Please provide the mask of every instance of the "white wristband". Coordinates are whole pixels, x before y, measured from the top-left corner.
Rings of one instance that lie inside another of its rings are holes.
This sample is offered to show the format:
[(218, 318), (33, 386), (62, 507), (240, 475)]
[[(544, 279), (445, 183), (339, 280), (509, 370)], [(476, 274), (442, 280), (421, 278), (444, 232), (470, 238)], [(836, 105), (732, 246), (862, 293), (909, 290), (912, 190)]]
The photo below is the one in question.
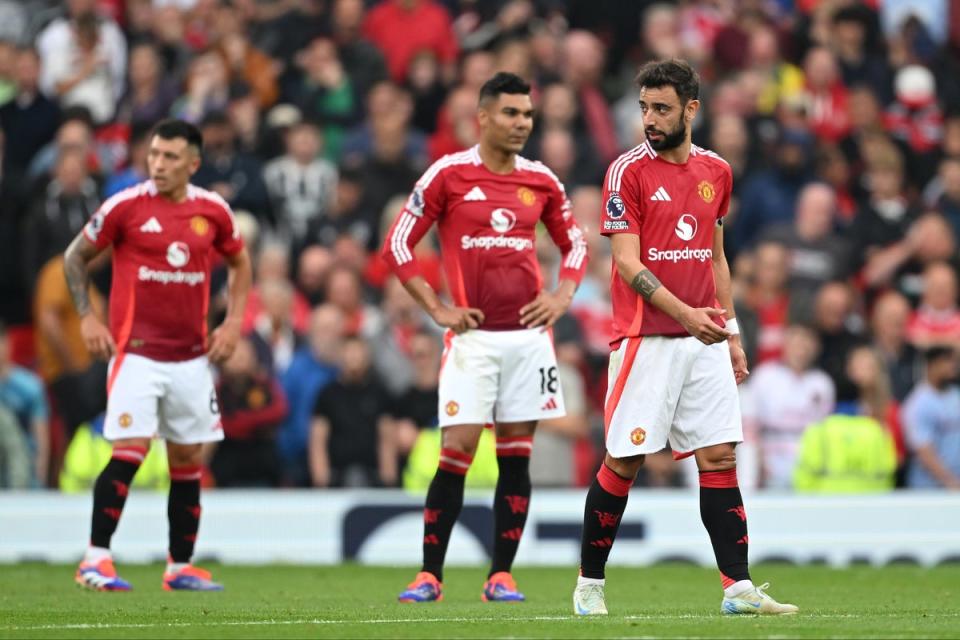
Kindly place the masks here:
[(725, 321), (725, 327), (728, 332), (731, 336), (736, 336), (740, 335), (740, 329), (737, 322), (736, 318), (732, 318)]

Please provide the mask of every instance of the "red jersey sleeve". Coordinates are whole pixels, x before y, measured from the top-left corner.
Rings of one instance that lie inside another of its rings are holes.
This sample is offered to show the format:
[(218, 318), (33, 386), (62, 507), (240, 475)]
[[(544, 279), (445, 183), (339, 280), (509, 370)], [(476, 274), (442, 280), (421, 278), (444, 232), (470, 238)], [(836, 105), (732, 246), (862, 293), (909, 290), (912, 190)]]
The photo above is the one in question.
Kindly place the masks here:
[(381, 252), (382, 257), (401, 281), (405, 283), (415, 276), (422, 275), (421, 268), (414, 252), (416, 245), (439, 217), (446, 203), (444, 177), (439, 168), (442, 159), (436, 163), (420, 178), (407, 200), (401, 212), (387, 234)]
[(224, 199), (214, 192), (209, 192), (209, 197), (213, 206), (211, 207), (212, 215), (211, 219), (215, 228), (214, 247), (220, 254), (230, 256), (237, 254), (245, 247), (234, 215), (229, 205)]
[(93, 215), (84, 227), (82, 231), (86, 238), (95, 245), (98, 250), (102, 250), (111, 245), (119, 239), (122, 232), (122, 220), (126, 211), (130, 209), (140, 193), (140, 187), (136, 186), (122, 191), (107, 199)]
[(733, 185), (732, 170), (729, 165), (724, 162), (724, 184), (721, 202), (718, 208), (718, 221), (728, 215)]
[(567, 279), (579, 284), (585, 272), (588, 260), (587, 243), (582, 231), (573, 217), (570, 203), (562, 183), (550, 173), (552, 186), (549, 198), (542, 214), (542, 219), (551, 237), (561, 252), (561, 266), (559, 274), (559, 280)]
[(635, 176), (627, 170), (630, 166), (624, 163), (624, 156), (610, 164), (603, 185), (603, 210), (601, 216), (601, 234), (605, 236), (623, 233), (639, 234), (642, 215), (640, 209), (641, 199)]

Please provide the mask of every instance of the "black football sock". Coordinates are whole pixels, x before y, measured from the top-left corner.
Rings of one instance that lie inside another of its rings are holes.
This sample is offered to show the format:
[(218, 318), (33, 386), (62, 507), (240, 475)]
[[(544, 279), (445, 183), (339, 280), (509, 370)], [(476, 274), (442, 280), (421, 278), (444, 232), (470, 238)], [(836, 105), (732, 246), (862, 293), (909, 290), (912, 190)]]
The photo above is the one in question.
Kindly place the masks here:
[(739, 581), (751, 579), (748, 568), (748, 536), (746, 516), (735, 469), (724, 471), (700, 472), (700, 508), (702, 521), (709, 534), (720, 573), (722, 585), (725, 588)]
[(94, 547), (109, 548), (128, 495), (129, 486), (147, 453), (146, 449), (141, 447), (125, 446), (114, 449), (110, 460), (97, 479), (93, 491), (94, 498), (91, 531), (90, 545)]
[(445, 448), (441, 450), (439, 468), (429, 487), (424, 508), (423, 564), (422, 571), (432, 573), (438, 581), (442, 581), (444, 560), (452, 529), (460, 513), (463, 503), (465, 476), (472, 461), (472, 456), (453, 450)]
[(174, 563), (189, 563), (192, 557), (199, 527), (201, 512), (200, 500), (201, 466), (183, 466), (170, 469), (171, 480), (168, 501), (169, 543), (170, 561)]
[(494, 546), (492, 563), (488, 577), (499, 572), (510, 572), (526, 522), (531, 491), (529, 465), (533, 441), (533, 436), (497, 438), (497, 457), (499, 472), (494, 501)]
[(585, 506), (582, 536), (580, 574), (586, 578), (601, 579), (605, 578), (605, 566), (619, 527), (628, 499), (629, 490), (634, 480), (620, 477), (604, 463), (600, 469), (588, 492)]

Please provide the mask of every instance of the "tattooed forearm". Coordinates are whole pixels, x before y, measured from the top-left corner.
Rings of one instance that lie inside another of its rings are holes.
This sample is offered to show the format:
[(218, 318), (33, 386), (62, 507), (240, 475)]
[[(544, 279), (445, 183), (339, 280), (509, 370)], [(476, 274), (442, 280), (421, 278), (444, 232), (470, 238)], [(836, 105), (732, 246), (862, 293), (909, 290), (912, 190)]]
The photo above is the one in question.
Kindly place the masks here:
[(656, 276), (648, 269), (642, 269), (634, 278), (631, 283), (631, 287), (646, 300), (650, 300), (653, 295), (662, 285)]
[(96, 254), (96, 249), (83, 236), (78, 236), (67, 249), (64, 256), (64, 271), (69, 290), (78, 313), (81, 317), (92, 311), (88, 292), (90, 281), (88, 267), (88, 263)]

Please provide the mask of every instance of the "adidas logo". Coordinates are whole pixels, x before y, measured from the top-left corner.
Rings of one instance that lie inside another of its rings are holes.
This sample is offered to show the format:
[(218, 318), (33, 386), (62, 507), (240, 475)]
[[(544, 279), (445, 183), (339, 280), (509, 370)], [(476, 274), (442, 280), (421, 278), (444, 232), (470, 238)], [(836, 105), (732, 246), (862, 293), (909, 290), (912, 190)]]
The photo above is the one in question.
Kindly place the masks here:
[(650, 198), (650, 200), (657, 201), (671, 201), (672, 199), (666, 191), (663, 186), (660, 186), (654, 194)]
[(474, 186), (464, 197), (464, 201), (482, 201), (487, 200), (487, 198), (483, 191), (478, 186)]
[(543, 406), (540, 411), (545, 411), (554, 410), (558, 407), (557, 403), (554, 397), (551, 397)]
[(158, 221), (155, 217), (152, 217), (140, 227), (140, 231), (144, 233), (162, 233), (163, 229)]

